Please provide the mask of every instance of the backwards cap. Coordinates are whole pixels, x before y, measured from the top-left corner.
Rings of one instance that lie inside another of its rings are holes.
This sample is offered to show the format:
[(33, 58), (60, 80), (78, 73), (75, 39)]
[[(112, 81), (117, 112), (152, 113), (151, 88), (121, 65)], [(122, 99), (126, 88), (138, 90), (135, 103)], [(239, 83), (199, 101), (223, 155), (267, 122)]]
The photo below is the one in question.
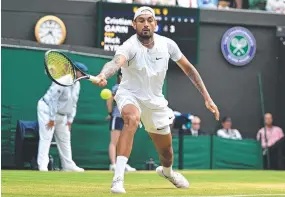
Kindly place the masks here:
[(133, 21), (134, 20), (139, 16), (143, 14), (146, 14), (145, 11), (149, 11), (151, 15), (155, 18), (155, 13), (153, 9), (150, 7), (145, 6), (138, 8), (135, 13), (134, 17)]
[(80, 62), (74, 62), (75, 66), (81, 71), (86, 72), (88, 72), (88, 67), (82, 63)]

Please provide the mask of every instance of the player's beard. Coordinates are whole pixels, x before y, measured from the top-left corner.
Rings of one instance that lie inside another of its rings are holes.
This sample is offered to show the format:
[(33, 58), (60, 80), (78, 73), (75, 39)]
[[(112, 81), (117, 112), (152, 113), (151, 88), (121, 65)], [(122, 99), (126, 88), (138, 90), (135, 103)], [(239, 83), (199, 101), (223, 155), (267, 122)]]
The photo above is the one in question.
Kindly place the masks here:
[(153, 35), (153, 34), (150, 30), (149, 33), (144, 33), (144, 31), (138, 32), (139, 31), (136, 32), (138, 36), (139, 36), (141, 40), (149, 40)]

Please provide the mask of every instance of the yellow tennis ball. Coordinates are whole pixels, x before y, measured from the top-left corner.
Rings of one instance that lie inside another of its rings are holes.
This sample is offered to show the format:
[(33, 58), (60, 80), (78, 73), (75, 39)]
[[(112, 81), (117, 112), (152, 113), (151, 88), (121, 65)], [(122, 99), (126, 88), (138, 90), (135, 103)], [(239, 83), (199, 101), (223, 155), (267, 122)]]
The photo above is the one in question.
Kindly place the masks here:
[(106, 100), (112, 97), (112, 93), (111, 90), (107, 89), (103, 89), (100, 94), (101, 98), (105, 100)]

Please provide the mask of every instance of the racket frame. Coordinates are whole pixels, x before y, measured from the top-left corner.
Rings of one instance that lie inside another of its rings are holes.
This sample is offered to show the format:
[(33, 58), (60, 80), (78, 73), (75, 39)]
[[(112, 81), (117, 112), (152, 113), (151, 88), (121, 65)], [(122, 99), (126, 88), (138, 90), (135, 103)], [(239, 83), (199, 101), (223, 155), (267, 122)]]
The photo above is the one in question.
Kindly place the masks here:
[[(69, 57), (62, 52), (61, 51), (52, 49), (53, 50), (50, 50), (46, 51), (45, 55), (44, 60), (45, 69), (46, 73), (51, 80), (57, 84), (61, 86), (67, 87), (70, 86), (74, 85), (76, 82), (82, 79), (90, 79), (90, 75), (89, 75), (77, 67)], [(52, 77), (49, 71), (47, 61), (48, 54), (52, 52), (58, 53), (63, 56), (69, 61), (71, 65), (73, 70), (72, 70), (74, 75), (74, 79), (72, 84), (70, 85), (65, 85), (60, 83)], [(81, 77), (76, 79), (76, 70), (79, 70), (84, 76)]]

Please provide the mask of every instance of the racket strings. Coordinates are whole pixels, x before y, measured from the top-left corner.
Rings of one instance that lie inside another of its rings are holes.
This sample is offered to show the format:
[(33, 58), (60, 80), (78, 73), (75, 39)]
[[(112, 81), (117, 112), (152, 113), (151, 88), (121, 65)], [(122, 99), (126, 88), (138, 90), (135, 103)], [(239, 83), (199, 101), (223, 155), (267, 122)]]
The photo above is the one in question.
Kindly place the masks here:
[(52, 77), (53, 78), (57, 80), (58, 79), (64, 76), (69, 75), (74, 79), (74, 74), (73, 67), (70, 61), (64, 56), (56, 52), (50, 52), (47, 57), (46, 59), (49, 72)]

